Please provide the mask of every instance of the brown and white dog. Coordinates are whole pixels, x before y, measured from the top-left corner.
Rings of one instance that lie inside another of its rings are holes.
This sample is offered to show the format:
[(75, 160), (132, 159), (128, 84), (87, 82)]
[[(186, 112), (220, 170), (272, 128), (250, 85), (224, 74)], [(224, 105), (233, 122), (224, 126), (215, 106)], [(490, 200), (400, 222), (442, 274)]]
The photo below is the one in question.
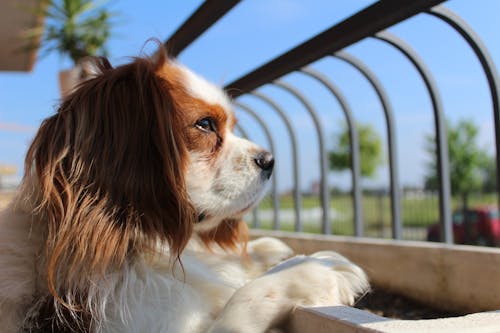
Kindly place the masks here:
[(23, 182), (14, 201), (0, 216), (0, 332), (238, 332), (259, 333), (278, 326), (295, 306), (352, 304), (355, 297), (367, 289), (367, 280), (362, 270), (339, 255), (329, 252), (290, 258), (293, 252), (278, 240), (267, 238), (247, 242), (246, 227), (241, 218), (261, 197), (272, 172), (274, 161), (272, 155), (249, 141), (236, 137), (232, 132), (236, 119), (225, 93), (161, 53), (153, 59), (139, 58), (129, 64), (114, 68), (104, 58), (95, 58), (86, 65), (91, 76), (62, 101), (56, 113), (43, 122), (27, 154)]

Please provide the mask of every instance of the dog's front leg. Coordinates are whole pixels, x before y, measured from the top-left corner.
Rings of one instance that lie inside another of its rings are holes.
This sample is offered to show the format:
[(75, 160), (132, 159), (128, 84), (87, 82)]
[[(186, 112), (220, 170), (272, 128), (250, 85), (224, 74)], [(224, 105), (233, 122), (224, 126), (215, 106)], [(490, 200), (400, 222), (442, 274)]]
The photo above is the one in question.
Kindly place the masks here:
[(262, 333), (284, 322), (295, 307), (301, 305), (305, 306), (348, 305), (353, 303), (355, 297), (365, 291), (368, 287), (367, 279), (363, 271), (355, 265), (331, 252), (325, 252), (310, 257), (302, 256), (295, 257), (273, 268), (265, 275), (255, 279), (236, 291), (208, 332), (213, 333)]
[(287, 314), (293, 309), (294, 303), (288, 298), (284, 284), (290, 281), (280, 283), (279, 279), (280, 273), (261, 277), (249, 283), (237, 291), (225, 306), (221, 314), (214, 323), (208, 333), (264, 333), (271, 327), (275, 326), (285, 319)]

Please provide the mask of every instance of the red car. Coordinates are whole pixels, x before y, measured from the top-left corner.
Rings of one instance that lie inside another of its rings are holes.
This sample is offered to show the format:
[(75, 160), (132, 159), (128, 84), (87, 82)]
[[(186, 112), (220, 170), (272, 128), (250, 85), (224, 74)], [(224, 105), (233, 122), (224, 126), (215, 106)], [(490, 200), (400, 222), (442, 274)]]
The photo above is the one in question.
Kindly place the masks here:
[[(458, 244), (469, 244), (491, 246), (500, 246), (500, 218), (498, 209), (496, 207), (486, 206), (484, 207), (474, 208), (467, 210), (466, 214), (468, 225), (468, 232), (466, 232), (466, 226), (464, 222), (463, 213), (462, 209), (454, 212), (452, 217), (454, 242)], [(440, 241), (441, 228), (439, 224), (433, 224), (428, 227), (427, 232), (427, 241)]]

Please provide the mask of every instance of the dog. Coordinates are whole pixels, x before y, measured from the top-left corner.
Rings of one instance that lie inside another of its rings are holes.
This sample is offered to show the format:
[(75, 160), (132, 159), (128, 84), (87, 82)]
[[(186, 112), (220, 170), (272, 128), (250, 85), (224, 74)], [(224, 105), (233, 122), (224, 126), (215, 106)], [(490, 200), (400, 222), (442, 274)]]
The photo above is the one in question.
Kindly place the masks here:
[(369, 287), (363, 270), (334, 252), (323, 252), (308, 256), (295, 256), (289, 247), (277, 239), (265, 238), (249, 241), (246, 225), (241, 219), (262, 197), (273, 170), (274, 160), (272, 154), (232, 133), (236, 120), (229, 99), (223, 91), (161, 52), (152, 57), (142, 57), (115, 68), (104, 58), (89, 58), (83, 65), (88, 76), (76, 89), (62, 100), (56, 113), (43, 121), (27, 153), (23, 179), (13, 203), (0, 214), (0, 332), (219, 332), (261, 333), (282, 325), (291, 311), (298, 305), (313, 306), (350, 304)]

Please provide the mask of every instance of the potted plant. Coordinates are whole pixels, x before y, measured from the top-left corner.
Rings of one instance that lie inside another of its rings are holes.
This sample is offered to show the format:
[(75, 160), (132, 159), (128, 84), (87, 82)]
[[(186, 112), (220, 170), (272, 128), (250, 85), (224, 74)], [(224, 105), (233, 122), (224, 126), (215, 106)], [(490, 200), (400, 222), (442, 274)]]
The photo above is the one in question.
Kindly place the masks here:
[(74, 67), (68, 70), (64, 70), (59, 73), (59, 82), (62, 96), (64, 96), (79, 82), (81, 70), (78, 64), (80, 59), (87, 56), (100, 55), (105, 56), (107, 53), (105, 45), (110, 36), (111, 28), (111, 19), (113, 15), (110, 11), (97, 5), (94, 0), (44, 0), (45, 2), (41, 14), (45, 17), (46, 23), (44, 29), (35, 30), (31, 32), (29, 38), (38, 37), (40, 41), (41, 55), (42, 56), (55, 51), (65, 58), (69, 58), (72, 62)]

